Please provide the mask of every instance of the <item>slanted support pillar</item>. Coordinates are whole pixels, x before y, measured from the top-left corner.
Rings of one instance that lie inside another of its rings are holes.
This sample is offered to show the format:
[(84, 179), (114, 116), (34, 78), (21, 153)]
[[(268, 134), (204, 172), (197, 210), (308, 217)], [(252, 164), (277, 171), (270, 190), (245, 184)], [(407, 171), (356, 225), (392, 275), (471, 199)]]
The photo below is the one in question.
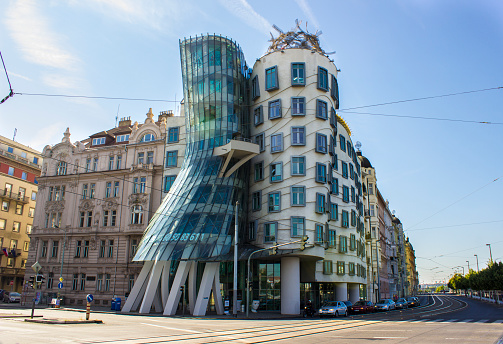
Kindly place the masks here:
[(129, 296), (124, 305), (121, 312), (129, 312), (132, 310), (136, 310), (143, 297), (146, 288), (149, 275), (152, 267), (154, 263), (153, 261), (145, 261), (142, 269), (131, 291)]
[(198, 264), (197, 261), (193, 261), (192, 260), (191, 265), (189, 272), (188, 281), (188, 288), (189, 310), (192, 315), (193, 314), (196, 301), (196, 290), (197, 268)]
[(177, 309), (180, 298), (182, 293), (179, 289), (186, 283), (188, 273), (191, 265), (191, 263), (186, 261), (181, 261), (179, 264), (168, 298), (163, 314), (169, 316), (175, 314)]
[(147, 287), (144, 295), (142, 303), (140, 307), (139, 313), (150, 313), (150, 310), (158, 289), (160, 278), (163, 268), (163, 262), (155, 261), (150, 274)]
[[(212, 262), (210, 263), (206, 263), (200, 285), (199, 291), (194, 309), (193, 315), (198, 316), (205, 316), (209, 299), (212, 289), (214, 293), (216, 304), (218, 304), (217, 298), (220, 293), (220, 286), (215, 283), (219, 270), (220, 262)], [(218, 307), (217, 310), (218, 313)]]

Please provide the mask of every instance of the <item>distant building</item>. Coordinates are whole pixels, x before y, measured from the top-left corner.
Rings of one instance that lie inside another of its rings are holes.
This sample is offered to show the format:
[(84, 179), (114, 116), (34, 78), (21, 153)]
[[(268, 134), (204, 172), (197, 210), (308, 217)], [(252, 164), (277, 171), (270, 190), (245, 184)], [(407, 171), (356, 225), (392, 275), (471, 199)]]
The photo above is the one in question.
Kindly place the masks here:
[[(41, 173), (42, 161), (41, 153), (31, 148), (1, 136), (0, 137), (0, 200), (1, 204), (0, 213), (0, 289), (10, 290), (21, 292), (23, 287), (23, 282), (30, 244), (29, 235), (32, 229), (38, 190), (37, 181)], [(29, 268), (28, 273), (34, 273)]]
[(418, 274), (416, 268), (415, 256), (415, 252), (412, 245), (407, 237), (405, 241), (406, 266), (407, 272), (407, 282), (406, 286), (408, 295), (413, 295), (417, 294), (419, 286)]
[[(185, 148), (184, 119), (173, 116), (172, 112), (161, 112), (156, 122), (150, 108), (144, 123), (131, 123), (130, 118), (122, 118), (116, 128), (96, 133), (84, 140), (71, 143), (68, 128), (61, 142), (52, 146), (46, 146), (43, 151), (44, 161), (42, 175), (39, 179), (39, 205), (36, 209), (29, 254), (29, 265), (37, 261), (42, 265), (42, 272), (47, 279), (41, 289), (47, 297), (55, 297), (59, 291), (67, 305), (84, 303), (86, 294), (93, 293), (96, 305), (108, 305), (114, 295), (124, 296), (129, 292), (143, 264), (130, 261), (136, 252), (145, 227), (172, 183), (171, 178), (178, 174)], [(63, 289), (58, 289), (59, 279), (63, 277)]]

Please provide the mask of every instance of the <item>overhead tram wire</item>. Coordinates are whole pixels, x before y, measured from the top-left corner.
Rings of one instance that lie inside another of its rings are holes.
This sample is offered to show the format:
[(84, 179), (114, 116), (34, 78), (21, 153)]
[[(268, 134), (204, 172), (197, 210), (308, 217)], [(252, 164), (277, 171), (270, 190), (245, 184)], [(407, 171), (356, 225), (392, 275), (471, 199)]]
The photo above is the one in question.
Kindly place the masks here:
[(5, 101), (14, 95), (14, 93), (11, 84), (6, 67), (4, 61), (1, 51), (0, 52), (0, 56), (2, 63), (6, 76), (9, 86), (9, 94), (1, 100), (0, 99), (0, 104), (4, 103)]
[(453, 225), (439, 226), (435, 227), (431, 227), (415, 229), (408, 229), (407, 231), (411, 232), (412, 231), (419, 231), (433, 229), (447, 228), (454, 227), (458, 227), (475, 225), (484, 224), (496, 223), (500, 223), (503, 222), (503, 220), (497, 220), (493, 221), (479, 222), (473, 223), (459, 224)]

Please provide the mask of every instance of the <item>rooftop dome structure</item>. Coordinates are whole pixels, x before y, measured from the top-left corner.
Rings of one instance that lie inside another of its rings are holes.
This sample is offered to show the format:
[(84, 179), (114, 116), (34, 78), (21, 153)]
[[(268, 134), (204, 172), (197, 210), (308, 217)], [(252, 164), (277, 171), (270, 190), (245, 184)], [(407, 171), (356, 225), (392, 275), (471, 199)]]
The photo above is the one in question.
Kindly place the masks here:
[(361, 157), (361, 167), (364, 168), (373, 168), (370, 162), (366, 157), (362, 155), (361, 151), (358, 151), (356, 152), (359, 157)]

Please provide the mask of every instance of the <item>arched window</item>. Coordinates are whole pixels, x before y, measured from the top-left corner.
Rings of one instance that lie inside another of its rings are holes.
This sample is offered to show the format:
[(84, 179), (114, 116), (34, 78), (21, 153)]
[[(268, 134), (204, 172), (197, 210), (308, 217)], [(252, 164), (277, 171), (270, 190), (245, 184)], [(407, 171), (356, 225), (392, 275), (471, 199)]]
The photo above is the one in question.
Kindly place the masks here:
[(132, 207), (131, 218), (131, 224), (142, 224), (143, 222), (143, 209), (141, 205), (135, 205)]
[(147, 133), (149, 134), (145, 134), (141, 139), (140, 142), (147, 142), (155, 140), (155, 136), (153, 134)]
[(67, 167), (67, 163), (63, 161), (60, 161), (57, 166), (57, 169), (56, 174), (59, 175), (66, 175)]

